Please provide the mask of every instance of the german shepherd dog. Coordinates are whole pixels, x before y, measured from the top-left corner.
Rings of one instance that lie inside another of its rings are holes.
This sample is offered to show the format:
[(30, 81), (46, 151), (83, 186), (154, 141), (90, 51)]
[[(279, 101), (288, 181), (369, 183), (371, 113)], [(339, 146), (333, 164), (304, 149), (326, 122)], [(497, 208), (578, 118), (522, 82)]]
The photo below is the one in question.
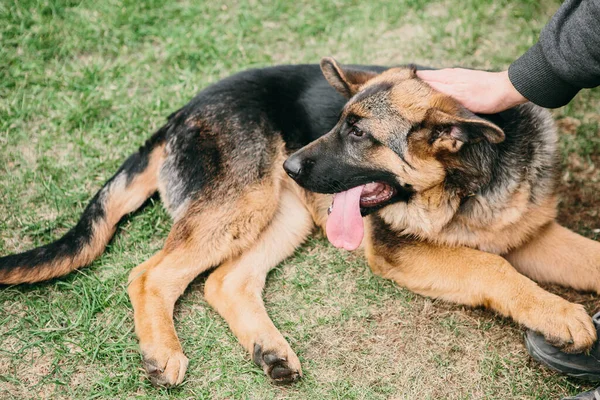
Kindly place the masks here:
[(214, 267), (205, 284), (205, 299), (221, 314), (256, 363), (276, 382), (295, 382), (302, 374), (298, 358), (267, 315), (261, 294), (268, 271), (290, 255), (319, 226), (335, 246), (353, 250), (362, 245), (372, 271), (420, 294), (472, 306), (485, 306), (545, 335), (548, 341), (569, 351), (586, 351), (596, 340), (595, 330), (584, 308), (540, 288), (534, 281), (555, 283), (600, 294), (600, 244), (578, 235), (556, 224), (556, 133), (550, 113), (529, 103), (496, 115), (477, 117), (451, 98), (436, 92), (416, 77), (414, 68), (343, 67), (327, 57), (318, 65), (283, 66), (242, 72), (207, 88), (177, 112), (125, 163), (91, 200), (77, 225), (54, 243), (0, 259), (0, 282), (6, 284), (32, 283), (62, 276), (91, 262), (101, 254), (123, 216), (137, 209), (158, 190), (174, 222), (163, 249), (131, 271), (128, 288), (145, 368), (153, 384), (169, 386), (182, 383), (188, 363), (173, 326), (173, 306), (186, 287), (197, 275)]

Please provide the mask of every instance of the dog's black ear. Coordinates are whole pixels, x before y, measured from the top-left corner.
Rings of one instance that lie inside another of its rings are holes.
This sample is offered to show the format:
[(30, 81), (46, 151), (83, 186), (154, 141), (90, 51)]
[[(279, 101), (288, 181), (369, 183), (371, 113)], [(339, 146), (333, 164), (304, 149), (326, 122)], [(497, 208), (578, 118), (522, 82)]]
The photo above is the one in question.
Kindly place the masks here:
[(438, 109), (431, 109), (427, 114), (425, 121), (432, 130), (431, 142), (433, 146), (445, 149), (451, 152), (457, 152), (466, 143), (474, 143), (484, 140), (494, 144), (501, 143), (505, 138), (504, 131), (499, 127), (493, 123), (476, 115), (465, 109), (461, 110), (460, 115), (447, 113)]
[(334, 58), (326, 57), (321, 60), (320, 65), (322, 71), (329, 84), (345, 97), (349, 99), (360, 90), (361, 86), (370, 79), (378, 74), (374, 72), (347, 68), (342, 68)]

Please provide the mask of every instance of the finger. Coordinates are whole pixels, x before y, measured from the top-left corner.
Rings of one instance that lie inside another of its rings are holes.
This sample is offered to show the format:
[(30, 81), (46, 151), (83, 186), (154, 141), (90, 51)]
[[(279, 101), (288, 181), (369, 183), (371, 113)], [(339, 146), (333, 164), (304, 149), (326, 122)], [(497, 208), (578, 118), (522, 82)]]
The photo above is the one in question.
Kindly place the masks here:
[(416, 73), (419, 78), (425, 81), (430, 82), (445, 82), (448, 77), (447, 70), (443, 69), (441, 70), (418, 70)]
[(462, 74), (464, 70), (453, 68), (444, 68), (446, 69), (434, 70), (425, 70), (417, 71), (417, 76), (423, 80), (429, 82), (452, 83), (459, 81), (461, 81)]
[(455, 85), (447, 84), (436, 82), (427, 82), (429, 86), (430, 86), (435, 90), (451, 97), (458, 101), (461, 104), (468, 109), (474, 112), (489, 112), (490, 110), (477, 102), (474, 102), (471, 96), (465, 96), (464, 91), (457, 89)]
[(454, 86), (453, 85), (435, 81), (426, 81), (427, 84), (435, 90), (444, 94), (448, 95), (452, 97), (456, 97), (460, 95), (460, 93), (456, 91)]

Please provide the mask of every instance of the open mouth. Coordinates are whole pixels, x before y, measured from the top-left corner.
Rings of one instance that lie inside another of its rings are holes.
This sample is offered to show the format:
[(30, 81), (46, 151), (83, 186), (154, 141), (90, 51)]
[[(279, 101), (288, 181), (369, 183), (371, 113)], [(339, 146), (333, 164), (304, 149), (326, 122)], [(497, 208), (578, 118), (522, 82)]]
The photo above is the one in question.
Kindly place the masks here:
[(396, 195), (397, 191), (393, 186), (384, 182), (374, 182), (361, 185), (339, 193), (334, 194), (333, 201), (328, 211), (329, 216), (327, 221), (326, 228), (327, 237), (332, 244), (337, 247), (349, 250), (353, 250), (359, 247), (364, 235), (364, 229), (362, 217), (379, 208), (387, 204)]
[(380, 205), (385, 202), (391, 199), (395, 195), (396, 191), (392, 186), (386, 183), (382, 182), (375, 182), (364, 185), (360, 197), (360, 208), (368, 208)]
[[(361, 213), (364, 217), (370, 210), (365, 209), (373, 208), (382, 205), (392, 198), (396, 193), (396, 189), (384, 182), (374, 182), (359, 186), (363, 189), (360, 194), (359, 203), (361, 209)], [(332, 200), (332, 203), (328, 210), (329, 215), (333, 210), (334, 205)], [(335, 200), (335, 194), (334, 196), (334, 202)]]

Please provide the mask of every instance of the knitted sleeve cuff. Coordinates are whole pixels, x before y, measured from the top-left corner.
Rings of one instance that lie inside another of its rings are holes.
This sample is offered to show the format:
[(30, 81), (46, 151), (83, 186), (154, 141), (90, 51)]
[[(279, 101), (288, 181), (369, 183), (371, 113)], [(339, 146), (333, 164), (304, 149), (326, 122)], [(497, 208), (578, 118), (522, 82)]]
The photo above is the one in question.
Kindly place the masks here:
[(508, 72), (509, 79), (518, 92), (530, 101), (540, 106), (548, 108), (557, 108), (566, 105), (578, 92), (580, 88), (574, 86), (563, 80), (553, 71), (544, 54), (541, 44), (537, 43), (510, 65)]

